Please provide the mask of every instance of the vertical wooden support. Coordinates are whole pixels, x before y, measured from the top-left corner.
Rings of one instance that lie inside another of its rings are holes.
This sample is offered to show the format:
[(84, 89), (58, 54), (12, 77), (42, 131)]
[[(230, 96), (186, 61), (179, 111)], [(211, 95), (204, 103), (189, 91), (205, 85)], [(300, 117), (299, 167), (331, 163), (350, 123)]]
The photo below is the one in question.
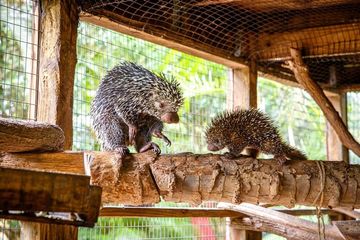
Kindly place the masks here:
[(38, 108), (37, 120), (47, 122), (58, 125), (63, 129), (65, 136), (65, 149), (71, 149), (72, 143), (72, 119), (73, 97), (73, 89), (76, 59), (76, 49), (77, 29), (79, 18), (79, 10), (76, 1), (68, 0), (42, 0), (41, 5), (42, 15), (41, 13), (40, 62)]
[[(41, 18), (40, 23), (41, 27), (40, 40), (40, 62), (38, 103), (37, 120), (59, 125), (63, 130), (65, 134), (65, 149), (71, 149), (72, 143), (72, 118), (73, 96), (73, 90), (76, 59), (76, 48), (77, 30), (79, 18), (79, 10), (76, 1), (68, 0), (41, 0)], [(22, 222), (21, 239), (45, 239), (70, 240), (77, 239), (77, 235), (78, 231), (77, 227), (71, 226), (51, 224), (45, 224)]]
[[(349, 154), (348, 150), (341, 142), (337, 134), (328, 121), (326, 121), (326, 140), (327, 156), (327, 160), (334, 161), (342, 161), (349, 162)], [(329, 100), (333, 105), (335, 109), (339, 114), (346, 125), (347, 122), (347, 107), (346, 94), (341, 94), (325, 92)]]
[[(240, 69), (232, 69), (232, 77), (231, 81), (230, 88), (231, 93), (229, 94), (232, 99), (232, 108), (234, 109), (238, 107), (243, 109), (256, 108), (257, 106), (257, 65), (255, 59), (252, 59), (250, 62), (249, 67), (245, 67)], [(241, 230), (234, 228), (231, 224), (231, 220), (229, 219), (228, 231), (230, 236), (231, 240), (262, 240), (262, 233), (253, 231)]]
[(249, 67), (238, 69), (233, 69), (232, 90), (232, 98), (233, 108), (239, 107), (247, 109), (251, 107), (256, 108), (257, 106), (257, 66), (255, 60), (252, 60)]

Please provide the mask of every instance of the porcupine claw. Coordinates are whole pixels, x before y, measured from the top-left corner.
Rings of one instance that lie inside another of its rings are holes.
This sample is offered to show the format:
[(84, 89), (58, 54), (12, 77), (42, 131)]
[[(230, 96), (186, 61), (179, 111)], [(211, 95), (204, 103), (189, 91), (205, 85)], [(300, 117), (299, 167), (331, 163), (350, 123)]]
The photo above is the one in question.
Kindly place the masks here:
[(172, 143), (171, 142), (162, 132), (157, 131), (156, 130), (153, 134), (157, 137), (161, 139), (165, 142), (168, 147), (170, 147)]
[(141, 153), (147, 151), (151, 149), (158, 155), (161, 153), (161, 149), (160, 148), (156, 143), (150, 142), (148, 143), (144, 146), (141, 148), (139, 152)]
[(135, 137), (137, 133), (137, 127), (133, 126), (129, 126), (129, 144), (131, 145), (135, 144)]

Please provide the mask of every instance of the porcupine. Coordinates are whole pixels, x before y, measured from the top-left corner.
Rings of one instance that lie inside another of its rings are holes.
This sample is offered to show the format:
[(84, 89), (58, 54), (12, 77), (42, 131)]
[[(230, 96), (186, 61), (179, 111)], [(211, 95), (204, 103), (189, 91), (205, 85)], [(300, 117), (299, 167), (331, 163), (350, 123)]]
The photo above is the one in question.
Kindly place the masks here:
[(244, 149), (251, 149), (252, 157), (256, 158), (259, 151), (267, 154), (271, 154), (282, 164), (288, 159), (307, 159), (307, 157), (300, 151), (284, 142), (281, 137), (278, 130), (275, 126), (270, 118), (258, 110), (257, 109), (243, 110), (238, 109), (233, 111), (226, 111), (213, 118), (206, 131), (206, 138), (208, 150), (213, 151), (217, 151), (225, 148), (226, 146), (229, 151), (226, 155), (227, 157), (232, 158), (242, 156), (241, 153)]
[(110, 151), (116, 151), (122, 159), (129, 151), (127, 146), (134, 144), (137, 151), (142, 152), (151, 149), (159, 153), (160, 149), (156, 144), (151, 142), (151, 135), (161, 138), (169, 145), (171, 143), (166, 136), (162, 134), (163, 122), (168, 123), (176, 123), (180, 120), (177, 112), (183, 101), (182, 93), (180, 89), (179, 84), (174, 78), (168, 79), (162, 74), (157, 75), (137, 64), (130, 62), (123, 62), (108, 72), (101, 82), (91, 106), (91, 112), (92, 124), (97, 137), (100, 141), (103, 150)]

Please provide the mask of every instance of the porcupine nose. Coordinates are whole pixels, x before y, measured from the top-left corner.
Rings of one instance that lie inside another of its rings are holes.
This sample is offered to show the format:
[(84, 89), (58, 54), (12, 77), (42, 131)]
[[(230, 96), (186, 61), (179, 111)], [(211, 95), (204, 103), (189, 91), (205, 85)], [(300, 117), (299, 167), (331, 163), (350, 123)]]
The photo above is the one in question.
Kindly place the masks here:
[(175, 112), (171, 112), (167, 113), (161, 116), (161, 120), (166, 123), (178, 123), (179, 121), (179, 117), (177, 113)]

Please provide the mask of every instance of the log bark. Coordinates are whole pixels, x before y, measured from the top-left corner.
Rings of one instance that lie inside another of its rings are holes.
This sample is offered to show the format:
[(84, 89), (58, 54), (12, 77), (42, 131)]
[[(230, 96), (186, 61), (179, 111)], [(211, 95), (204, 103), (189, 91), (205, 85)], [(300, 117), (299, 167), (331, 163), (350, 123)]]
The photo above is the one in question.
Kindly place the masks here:
[[(226, 209), (236, 211), (246, 215), (249, 217), (233, 219), (231, 225), (236, 228), (241, 229), (264, 232), (271, 232), (289, 239), (296, 240), (315, 240), (319, 239), (319, 230), (317, 224), (273, 210), (251, 204), (243, 203), (239, 205), (235, 205), (222, 203), (218, 206)], [(344, 239), (335, 226), (329, 225), (325, 225), (325, 233), (326, 239), (340, 240)]]
[(344, 237), (344, 239), (351, 240), (358, 240), (360, 235), (360, 221), (356, 220), (352, 221), (335, 221), (334, 224), (339, 230)]
[(55, 125), (31, 121), (16, 120), (10, 119), (0, 118), (0, 151), (9, 152), (43, 151), (62, 151), (64, 147), (64, 139), (65, 139), (63, 131), (59, 127)]
[(286, 62), (288, 63), (287, 67), (293, 71), (296, 79), (309, 93), (322, 110), (326, 118), (334, 129), (339, 137), (342, 143), (360, 157), (360, 145), (353, 137), (349, 131), (336, 110), (329, 100), (325, 95), (321, 88), (316, 82), (311, 79), (308, 68), (303, 62), (301, 54), (299, 50), (290, 47), (290, 51), (292, 58), (292, 60)]
[[(274, 160), (257, 160), (250, 158), (241, 158), (233, 160), (228, 160), (221, 155), (209, 154), (200, 155), (187, 153), (171, 155), (161, 155), (157, 157), (150, 152), (139, 154), (131, 154), (123, 162), (118, 178), (113, 163), (116, 154), (111, 152), (85, 152), (85, 158), (90, 160), (91, 183), (103, 187), (102, 203), (113, 203), (133, 205), (150, 204), (157, 203), (160, 199), (160, 195), (164, 200), (179, 202), (199, 203), (210, 200), (234, 203), (246, 202), (253, 203), (265, 203), (277, 205), (283, 205), (291, 207), (295, 204), (314, 206), (319, 205), (319, 201), (315, 202), (321, 190), (321, 182), (325, 181), (323, 192), (324, 196), (321, 206), (360, 208), (360, 165), (348, 165), (342, 162), (296, 161), (289, 161), (282, 167)], [(81, 154), (68, 153), (43, 154), (19, 154), (7, 154), (0, 157), (0, 166), (10, 167), (18, 164), (17, 159), (21, 160), (21, 164), (39, 169), (43, 164), (49, 171), (52, 167), (55, 171), (60, 163), (68, 156), (72, 158), (72, 166), (67, 172), (79, 172), (84, 171), (83, 160)], [(320, 164), (324, 166), (326, 178), (321, 179)], [(66, 172), (66, 167), (61, 170)], [(31, 163), (36, 160), (37, 164)]]
[[(291, 161), (282, 167), (274, 160), (256, 160), (249, 158), (245, 158), (234, 160), (225, 159), (222, 155), (207, 154), (203, 155), (189, 154), (163, 155), (156, 157), (150, 153), (133, 155), (124, 160), (118, 180), (112, 164), (113, 153), (101, 152), (88, 152), (92, 159), (91, 170), (92, 183), (103, 187), (103, 203), (120, 203), (136, 205), (154, 203), (159, 201), (160, 195), (165, 201), (188, 202), (198, 204), (204, 201), (212, 200), (222, 202), (238, 203), (242, 202), (259, 203), (259, 202), (287, 206), (291, 207), (295, 204), (310, 205), (320, 205), (324, 207), (360, 207), (360, 166), (354, 165), (349, 166), (339, 162)], [(322, 203), (315, 203), (321, 191), (321, 184), (325, 180)], [(324, 165), (325, 175), (321, 180), (320, 163)]]

